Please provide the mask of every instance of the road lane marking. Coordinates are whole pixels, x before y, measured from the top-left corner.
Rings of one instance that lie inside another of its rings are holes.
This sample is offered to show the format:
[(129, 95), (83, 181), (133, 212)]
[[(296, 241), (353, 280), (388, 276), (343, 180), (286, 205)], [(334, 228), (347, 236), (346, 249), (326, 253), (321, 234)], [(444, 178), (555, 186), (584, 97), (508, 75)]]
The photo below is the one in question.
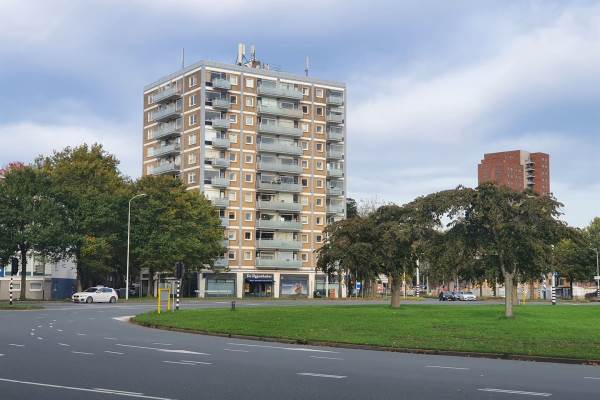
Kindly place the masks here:
[(37, 337), (38, 340), (43, 340), (43, 338), (41, 337)]
[(185, 360), (181, 360), (181, 362), (183, 362), (197, 364), (212, 365), (212, 363), (210, 362), (197, 361)]
[(584, 377), (584, 379), (599, 380), (600, 380), (600, 377)]
[(119, 394), (139, 395), (144, 395), (142, 394), (144, 393), (127, 391), (110, 389), (102, 388), (93, 388), (96, 390), (112, 393)]
[(297, 373), (297, 375), (315, 377), (319, 377), (335, 379), (343, 379), (347, 377), (348, 376), (337, 375), (333, 375), (325, 374), (313, 373), (305, 372), (303, 373)]
[(103, 351), (106, 353), (118, 355), (123, 355), (125, 354), (121, 352), (109, 351)]
[(63, 332), (63, 330), (61, 329), (55, 329), (59, 332)]
[(163, 361), (163, 363), (176, 364), (192, 366), (195, 366), (195, 364), (191, 363), (182, 362), (172, 361)]
[(172, 344), (166, 343), (164, 343), (156, 342), (151, 344), (156, 345), (161, 345), (168, 346), (172, 346)]
[(90, 355), (95, 355), (92, 353), (86, 352), (74, 351), (70, 351), (74, 354)]
[(130, 319), (134, 317), (134, 315), (131, 315), (129, 316), (113, 317), (113, 319), (118, 321), (125, 322), (129, 321)]
[(20, 347), (25, 347), (25, 345), (21, 344), (9, 344), (9, 346)]
[(4, 356), (4, 354), (0, 354), (0, 357)]
[(67, 347), (71, 347), (70, 346), (69, 344), (62, 343), (58, 343), (58, 345)]
[(431, 365), (427, 365), (426, 368), (438, 368), (443, 369), (462, 370), (470, 370), (470, 368), (462, 367), (441, 366)]
[(510, 390), (491, 388), (481, 388), (476, 390), (480, 391), (489, 392), (502, 393), (511, 394), (528, 395), (530, 396), (549, 397), (553, 395), (551, 393), (535, 392), (522, 391)]
[(152, 400), (174, 400), (176, 399), (161, 397), (153, 396), (149, 396), (141, 394), (136, 394), (133, 392), (116, 391), (112, 391), (109, 389), (96, 389), (76, 387), (43, 383), (37, 382), (25, 381), (2, 378), (0, 378), (0, 381), (11, 383), (22, 384), (28, 385), (45, 387), (68, 390), (87, 392), (99, 393), (106, 394), (113, 394), (119, 396), (140, 398)]
[(84, 336), (87, 334), (82, 333), (78, 333), (75, 335), (80, 336)]
[(261, 345), (253, 344), (231, 343), (227, 343), (228, 345), (241, 346), (252, 347), (265, 348), (285, 350), (292, 351), (318, 352), (321, 353), (330, 353), (339, 354), (339, 352), (334, 351), (322, 350), (303, 348), (294, 348), (277, 346)]
[(236, 349), (230, 349), (226, 348), (222, 350), (226, 351), (235, 352), (241, 352), (246, 353), (250, 352), (248, 350)]
[(42, 325), (38, 325), (37, 328), (42, 328), (43, 326)]
[(117, 340), (117, 338), (111, 337), (104, 337), (105, 340)]
[(140, 346), (121, 344), (116, 344), (116, 346), (135, 348), (143, 349), (152, 350), (163, 352), (175, 353), (186, 354), (205, 355), (209, 356), (210, 354), (206, 353), (198, 352), (187, 350), (180, 350), (164, 349), (152, 347)]
[(309, 358), (318, 359), (336, 360), (343, 360), (342, 358), (334, 357), (316, 356), (309, 356)]
[(30, 336), (35, 336), (35, 333), (34, 332), (30, 332)]

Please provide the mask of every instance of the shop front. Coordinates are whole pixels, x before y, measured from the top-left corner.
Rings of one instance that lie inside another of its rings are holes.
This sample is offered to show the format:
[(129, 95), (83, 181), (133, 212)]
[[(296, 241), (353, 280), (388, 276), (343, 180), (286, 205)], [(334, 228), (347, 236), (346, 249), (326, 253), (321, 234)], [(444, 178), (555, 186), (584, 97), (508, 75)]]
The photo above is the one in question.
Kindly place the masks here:
[(280, 297), (308, 297), (309, 292), (309, 288), (308, 275), (280, 275)]
[(235, 297), (236, 293), (236, 274), (230, 273), (222, 273), (218, 274), (210, 273), (204, 273), (203, 275), (205, 282), (205, 297)]
[(272, 274), (244, 274), (244, 288), (243, 297), (273, 297), (273, 288), (274, 280)]

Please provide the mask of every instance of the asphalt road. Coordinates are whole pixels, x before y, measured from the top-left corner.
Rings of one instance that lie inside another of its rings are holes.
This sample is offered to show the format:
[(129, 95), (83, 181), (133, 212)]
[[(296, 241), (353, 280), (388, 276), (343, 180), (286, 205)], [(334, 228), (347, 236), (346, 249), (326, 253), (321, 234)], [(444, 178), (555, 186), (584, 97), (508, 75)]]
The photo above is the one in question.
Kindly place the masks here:
[[(0, 311), (0, 400), (141, 399), (181, 400), (190, 399), (425, 399), (520, 399), (547, 397), (558, 399), (597, 399), (600, 395), (600, 367), (439, 356), (432, 356), (266, 343), (154, 330), (133, 325), (119, 319), (151, 309), (151, 304), (77, 305), (53, 304), (44, 310), (22, 312)], [(192, 304), (187, 307), (226, 307), (225, 302)], [(237, 306), (250, 307), (272, 304), (267, 302), (243, 302)], [(281, 306), (299, 303), (277, 301)]]

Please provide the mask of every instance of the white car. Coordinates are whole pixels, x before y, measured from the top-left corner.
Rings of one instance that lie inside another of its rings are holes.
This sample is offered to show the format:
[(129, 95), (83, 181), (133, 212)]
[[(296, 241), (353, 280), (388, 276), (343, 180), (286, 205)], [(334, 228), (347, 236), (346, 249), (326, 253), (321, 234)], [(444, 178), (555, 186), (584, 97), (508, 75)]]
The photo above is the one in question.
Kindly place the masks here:
[(78, 292), (72, 295), (72, 301), (75, 303), (88, 303), (101, 302), (116, 303), (118, 299), (118, 294), (114, 289), (102, 286), (95, 286), (97, 287), (92, 287), (82, 292)]
[(460, 291), (458, 295), (458, 299), (461, 301), (476, 301), (477, 299), (473, 292), (469, 291)]

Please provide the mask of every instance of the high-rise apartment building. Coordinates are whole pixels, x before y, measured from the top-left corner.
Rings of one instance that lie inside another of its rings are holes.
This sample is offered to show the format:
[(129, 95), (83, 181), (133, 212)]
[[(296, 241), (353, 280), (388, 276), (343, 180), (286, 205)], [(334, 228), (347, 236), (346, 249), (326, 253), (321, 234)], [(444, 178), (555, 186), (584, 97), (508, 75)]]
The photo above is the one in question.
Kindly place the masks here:
[(219, 209), (227, 251), (214, 267), (199, 274), (198, 287), (200, 296), (313, 296), (314, 290), (325, 293), (325, 276), (316, 272), (316, 250), (322, 245), (324, 228), (328, 222), (345, 218), (346, 170), (346, 91), (345, 84), (275, 71), (253, 59), (249, 62), (232, 65), (206, 61), (198, 62), (146, 86), (144, 90), (143, 175), (171, 175), (179, 177), (189, 190), (199, 190)]
[(550, 184), (549, 155), (545, 153), (531, 153), (519, 150), (485, 154), (483, 159), (478, 166), (478, 183), (492, 182), (506, 186), (514, 190), (518, 191), (530, 189), (539, 194), (546, 195), (550, 193)]

